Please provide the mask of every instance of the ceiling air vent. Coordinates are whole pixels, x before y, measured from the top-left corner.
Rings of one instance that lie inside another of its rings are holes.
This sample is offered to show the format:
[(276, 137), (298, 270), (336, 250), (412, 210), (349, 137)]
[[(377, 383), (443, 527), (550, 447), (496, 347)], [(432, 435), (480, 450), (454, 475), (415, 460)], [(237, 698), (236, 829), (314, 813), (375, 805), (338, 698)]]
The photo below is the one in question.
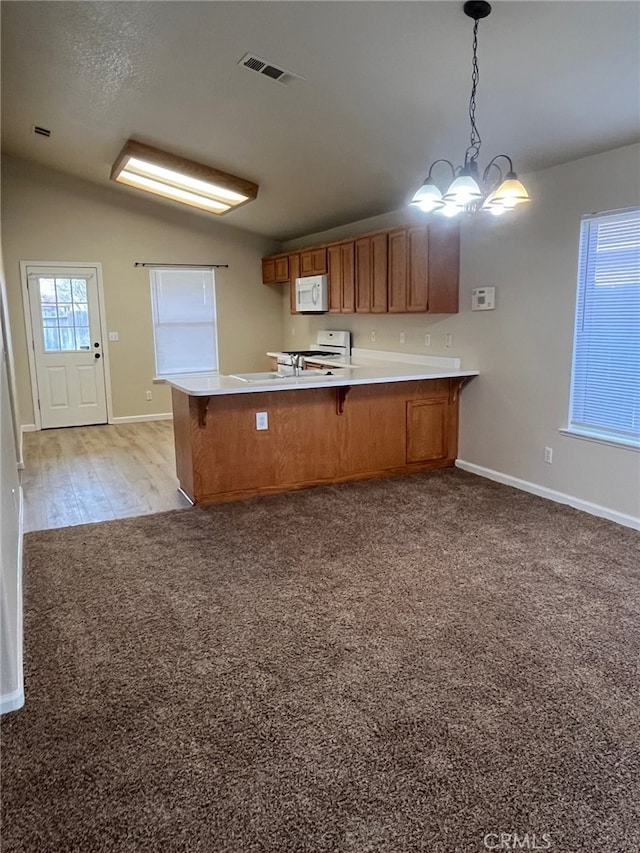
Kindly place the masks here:
[(270, 78), (284, 84), (289, 84), (297, 80), (304, 80), (302, 76), (286, 70), (256, 56), (251, 54), (247, 54), (237, 63), (243, 66), (262, 75)]
[(33, 126), (33, 130), (34, 134), (42, 136), (48, 138), (51, 136), (51, 131), (48, 129), (41, 126)]

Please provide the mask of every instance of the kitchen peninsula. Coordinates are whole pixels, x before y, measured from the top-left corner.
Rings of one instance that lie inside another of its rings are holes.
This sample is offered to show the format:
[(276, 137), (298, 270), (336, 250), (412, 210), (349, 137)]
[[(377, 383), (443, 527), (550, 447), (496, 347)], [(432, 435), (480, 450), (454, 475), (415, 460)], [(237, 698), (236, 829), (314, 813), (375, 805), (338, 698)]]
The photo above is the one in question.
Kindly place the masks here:
[(305, 370), (298, 376), (271, 373), (224, 376), (216, 374), (192, 375), (171, 378), (177, 473), (182, 491), (196, 504), (237, 500), (256, 495), (281, 492), (311, 486), (408, 473), (453, 466), (457, 453), (459, 391), (467, 378), (477, 375), (478, 370), (462, 370), (458, 359), (401, 356), (356, 349), (351, 357), (320, 360), (322, 370)]

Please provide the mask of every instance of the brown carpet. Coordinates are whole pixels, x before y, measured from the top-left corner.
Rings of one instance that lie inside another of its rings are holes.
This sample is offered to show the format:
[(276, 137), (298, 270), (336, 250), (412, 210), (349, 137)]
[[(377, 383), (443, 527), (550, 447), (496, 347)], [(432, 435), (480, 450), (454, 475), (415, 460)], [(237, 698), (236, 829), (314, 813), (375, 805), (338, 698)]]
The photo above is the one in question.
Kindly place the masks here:
[(640, 570), (640, 536), (636, 532), (462, 472), (450, 471), (324, 488), (237, 503), (29, 534), (25, 543), (26, 706), (2, 722), (2, 852), (207, 851), (214, 853), (397, 853), (543, 849), (567, 853), (629, 853), (640, 850), (640, 709), (638, 693)]

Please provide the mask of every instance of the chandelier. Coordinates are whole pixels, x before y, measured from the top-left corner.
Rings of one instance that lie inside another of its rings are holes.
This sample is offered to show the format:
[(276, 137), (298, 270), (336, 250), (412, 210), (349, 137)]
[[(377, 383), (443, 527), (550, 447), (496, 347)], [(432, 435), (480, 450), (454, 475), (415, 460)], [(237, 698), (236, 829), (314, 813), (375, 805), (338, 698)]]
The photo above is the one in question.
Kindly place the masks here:
[[(439, 158), (431, 164), (427, 177), (409, 204), (425, 212), (433, 212), (449, 217), (464, 213), (475, 213), (479, 211), (487, 211), (494, 215), (500, 215), (530, 200), (527, 191), (516, 175), (511, 158), (505, 154), (497, 154), (488, 164), (480, 177), (478, 162), (481, 144), (481, 138), (475, 121), (476, 96), (479, 79), (479, 70), (477, 54), (479, 20), (488, 16), (492, 6), (484, 0), (468, 0), (463, 7), (464, 13), (474, 20), (473, 37), (472, 85), (469, 106), (469, 115), (471, 127), (470, 143), (465, 153), (464, 165), (455, 167), (451, 161)], [(434, 169), (439, 164), (445, 164), (451, 171), (452, 181), (444, 193), (440, 190), (432, 176)]]

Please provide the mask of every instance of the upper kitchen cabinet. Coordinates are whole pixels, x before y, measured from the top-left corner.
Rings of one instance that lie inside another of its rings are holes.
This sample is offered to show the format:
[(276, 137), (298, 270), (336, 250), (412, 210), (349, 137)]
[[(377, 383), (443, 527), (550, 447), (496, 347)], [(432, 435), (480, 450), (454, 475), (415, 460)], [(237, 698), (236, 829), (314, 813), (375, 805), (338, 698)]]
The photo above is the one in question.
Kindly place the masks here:
[(428, 246), (428, 313), (457, 313), (459, 309), (460, 230), (458, 225), (454, 226), (450, 223), (438, 224), (429, 225)]
[(406, 226), (389, 231), (388, 239), (388, 312), (393, 313), (458, 313), (459, 263), (459, 228), (450, 224), (440, 225), (425, 227)]
[(355, 312), (360, 313), (386, 313), (388, 301), (387, 293), (388, 259), (388, 236), (386, 231), (381, 233), (368, 236), (355, 240)]
[(355, 266), (354, 241), (344, 243), (332, 245), (327, 249), (328, 259), (329, 291), (329, 311), (333, 313), (355, 313)]
[(302, 250), (300, 253), (300, 275), (304, 276), (322, 274), (327, 274), (327, 248), (318, 248), (316, 249)]
[(288, 282), (290, 278), (289, 263), (289, 255), (279, 255), (277, 256), (266, 257), (262, 259), (262, 279), (264, 284)]

